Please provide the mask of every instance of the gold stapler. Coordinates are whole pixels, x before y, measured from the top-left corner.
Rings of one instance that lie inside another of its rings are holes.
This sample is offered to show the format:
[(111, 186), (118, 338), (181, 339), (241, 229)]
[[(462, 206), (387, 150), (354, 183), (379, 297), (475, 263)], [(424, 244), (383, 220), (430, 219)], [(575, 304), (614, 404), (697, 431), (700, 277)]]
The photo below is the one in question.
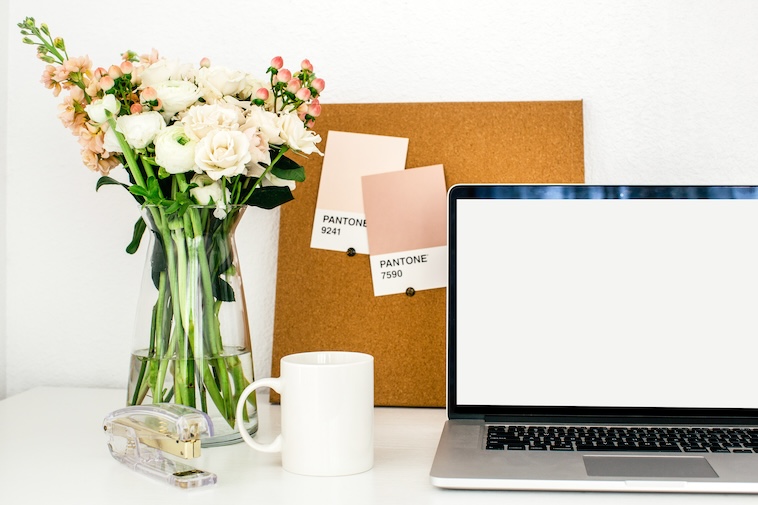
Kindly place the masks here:
[(187, 460), (200, 456), (201, 435), (213, 436), (213, 425), (208, 415), (194, 408), (173, 404), (163, 403), (125, 407), (110, 413), (103, 421), (104, 430), (108, 438), (108, 447), (112, 456), (117, 460), (136, 471), (167, 482), (181, 488), (194, 488), (215, 484), (218, 480), (216, 475), (165, 457), (164, 452)]

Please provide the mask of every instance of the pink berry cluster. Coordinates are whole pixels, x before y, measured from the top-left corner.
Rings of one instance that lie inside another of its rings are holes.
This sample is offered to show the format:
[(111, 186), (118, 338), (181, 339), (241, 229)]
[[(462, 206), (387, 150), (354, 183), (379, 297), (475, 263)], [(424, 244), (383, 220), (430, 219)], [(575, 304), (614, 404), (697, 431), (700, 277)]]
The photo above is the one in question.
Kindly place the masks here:
[[(275, 98), (274, 110), (296, 110), (300, 119), (304, 122), (306, 127), (310, 128), (321, 113), (321, 107), (318, 97), (325, 87), (325, 81), (315, 75), (311, 62), (307, 59), (302, 60), (299, 71), (293, 74), (289, 69), (285, 68), (282, 57), (277, 55), (271, 61), (270, 66), (267, 71), (270, 75), (271, 88)], [(256, 98), (262, 102), (268, 98), (268, 89), (259, 89), (260, 94)], [(267, 96), (259, 96), (263, 93)]]

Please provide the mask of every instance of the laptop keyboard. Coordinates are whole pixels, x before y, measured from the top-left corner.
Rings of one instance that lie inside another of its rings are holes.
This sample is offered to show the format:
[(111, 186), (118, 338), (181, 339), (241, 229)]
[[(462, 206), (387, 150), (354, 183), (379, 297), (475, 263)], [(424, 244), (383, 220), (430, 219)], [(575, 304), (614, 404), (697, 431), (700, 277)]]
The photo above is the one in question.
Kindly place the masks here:
[(678, 452), (747, 453), (758, 452), (758, 429), (746, 428), (703, 428), (681, 427), (580, 427), (552, 426), (510, 426), (488, 425), (486, 450), (588, 451)]

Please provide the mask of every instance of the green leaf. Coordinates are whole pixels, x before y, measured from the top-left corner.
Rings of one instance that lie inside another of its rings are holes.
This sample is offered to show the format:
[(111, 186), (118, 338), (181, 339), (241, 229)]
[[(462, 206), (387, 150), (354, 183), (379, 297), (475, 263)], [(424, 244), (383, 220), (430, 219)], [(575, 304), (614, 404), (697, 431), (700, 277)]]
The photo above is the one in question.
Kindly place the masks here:
[(151, 259), (151, 276), (155, 287), (159, 290), (160, 282), (160, 272), (167, 272), (168, 265), (164, 246), (162, 236), (156, 232), (153, 238), (155, 238), (154, 242), (153, 253)]
[[(279, 162), (271, 169), (271, 173), (280, 179), (296, 181), (297, 182), (301, 182), (305, 181), (305, 171), (304, 167), (298, 165), (294, 168), (283, 168), (279, 166)], [(285, 159), (283, 156), (280, 160)]]
[(232, 266), (231, 256), (229, 250), (225, 234), (221, 233), (214, 233), (208, 245), (208, 262), (211, 273), (212, 285), (211, 285), (214, 298), (222, 302), (231, 302), (235, 301), (235, 296), (233, 288), (222, 277)]
[(149, 195), (148, 191), (141, 187), (142, 186), (135, 185), (131, 185), (133, 186), (129, 186), (128, 190), (134, 195), (144, 197), (148, 197)]
[(126, 249), (126, 252), (130, 254), (134, 254), (138, 249), (143, 235), (146, 229), (146, 225), (143, 219), (139, 218), (134, 224), (133, 235), (132, 240)]
[(245, 203), (248, 205), (269, 210), (294, 199), (290, 190), (288, 187), (268, 186), (257, 188), (249, 199)]
[(212, 283), (212, 290), (214, 298), (219, 301), (224, 302), (231, 302), (235, 301), (235, 295), (232, 286), (220, 277), (216, 277)]
[(182, 193), (178, 193), (175, 200), (163, 200), (161, 205), (167, 206), (165, 212), (168, 214), (175, 214), (179, 217), (183, 216), (189, 207), (193, 202), (189, 196), (187, 191)]
[[(276, 162), (275, 167), (282, 168), (286, 170), (296, 169), (298, 168), (302, 168), (299, 164), (290, 158), (283, 154)], [(271, 150), (272, 159), (274, 159), (279, 152), (275, 150)]]
[(96, 192), (103, 186), (110, 185), (120, 185), (128, 190), (129, 186), (117, 180), (107, 176), (103, 176), (98, 179), (96, 186)]
[(151, 196), (155, 198), (159, 198), (161, 194), (161, 189), (159, 181), (155, 177), (149, 176), (146, 181), (148, 190)]
[(170, 201), (170, 205), (165, 210), (166, 214), (172, 214), (176, 213), (180, 210), (182, 206), (181, 202), (174, 200), (176, 201)]
[(136, 185), (129, 186), (129, 190), (133, 195), (141, 197), (145, 199), (148, 204), (161, 205), (167, 201), (163, 198), (163, 195), (159, 180), (152, 176), (149, 176), (146, 181), (146, 188), (135, 184)]

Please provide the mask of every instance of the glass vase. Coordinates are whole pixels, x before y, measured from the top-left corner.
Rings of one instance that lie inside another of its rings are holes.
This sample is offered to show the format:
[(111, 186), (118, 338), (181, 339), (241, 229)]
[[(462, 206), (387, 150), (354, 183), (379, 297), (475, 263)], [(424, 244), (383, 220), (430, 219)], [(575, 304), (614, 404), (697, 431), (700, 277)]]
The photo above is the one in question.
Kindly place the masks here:
[[(210, 414), (215, 434), (202, 440), (203, 447), (235, 443), (241, 440), (235, 424), (235, 409), (240, 393), (254, 378), (247, 312), (234, 235), (235, 230), (244, 212), (244, 206), (228, 207), (225, 214), (212, 206), (192, 206), (174, 213), (161, 206), (147, 206), (142, 211), (149, 242), (136, 318), (135, 336), (129, 376), (127, 405), (168, 402), (190, 406)], [(251, 396), (247, 403), (245, 428), (250, 434), (257, 430), (257, 413), (255, 397)]]

